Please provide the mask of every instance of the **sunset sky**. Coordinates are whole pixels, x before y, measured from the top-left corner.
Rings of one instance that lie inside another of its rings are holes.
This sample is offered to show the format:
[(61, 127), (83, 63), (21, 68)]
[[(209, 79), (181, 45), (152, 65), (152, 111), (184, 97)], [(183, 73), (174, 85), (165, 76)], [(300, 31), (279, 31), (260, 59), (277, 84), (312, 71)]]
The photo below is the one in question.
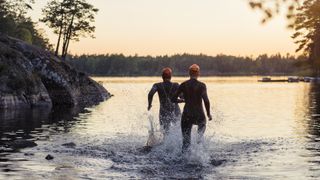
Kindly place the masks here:
[[(215, 55), (220, 54), (250, 56), (254, 56), (265, 53), (272, 54), (279, 53), (284, 54), (289, 53), (294, 54), (296, 46), (290, 37), (292, 32), (286, 28), (287, 22), (283, 16), (276, 18), (264, 25), (260, 25), (261, 13), (250, 9), (247, 0), (89, 0), (87, 1), (99, 8), (99, 12), (96, 17), (96, 26), (95, 39), (83, 39), (79, 42), (73, 42), (70, 47), (71, 54), (91, 54), (122, 53), (126, 55), (159, 55), (183, 53)], [(34, 7), (34, 11), (30, 13), (31, 17), (36, 21), (42, 16), (41, 10), (49, 0), (36, 0)], [(48, 36), (54, 45), (56, 42), (57, 36), (43, 24), (39, 24), (40, 27), (45, 29)]]

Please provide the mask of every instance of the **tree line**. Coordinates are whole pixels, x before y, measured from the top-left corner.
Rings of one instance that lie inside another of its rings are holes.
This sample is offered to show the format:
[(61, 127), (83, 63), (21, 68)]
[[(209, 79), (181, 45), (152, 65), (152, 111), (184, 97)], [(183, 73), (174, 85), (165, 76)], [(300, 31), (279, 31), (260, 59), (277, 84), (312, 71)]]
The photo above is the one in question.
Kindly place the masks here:
[(209, 56), (201, 54), (199, 55), (184, 54), (169, 56), (158, 56), (154, 57), (150, 56), (125, 56), (121, 54), (109, 54), (105, 55), (87, 55), (75, 56), (68, 58), (68, 62), (79, 70), (87, 73), (91, 75), (104, 76), (159, 76), (163, 67), (171, 67), (173, 70), (175, 75), (182, 76), (188, 75), (188, 68), (190, 65), (195, 63), (200, 65), (201, 69), (201, 74), (206, 76), (221, 75), (290, 75), (307, 74), (309, 69), (303, 68), (307, 58), (302, 56), (298, 57), (291, 56), (271, 55), (272, 56), (265, 55), (261, 55), (255, 58), (249, 57), (240, 57), (223, 55)]

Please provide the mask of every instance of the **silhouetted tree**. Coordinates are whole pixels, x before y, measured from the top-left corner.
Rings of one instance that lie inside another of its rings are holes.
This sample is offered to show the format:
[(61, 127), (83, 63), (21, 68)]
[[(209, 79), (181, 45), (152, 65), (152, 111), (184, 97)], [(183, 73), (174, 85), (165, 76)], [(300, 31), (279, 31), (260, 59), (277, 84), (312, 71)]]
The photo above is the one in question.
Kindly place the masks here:
[[(284, 6), (288, 7), (287, 8), (286, 16), (290, 21), (294, 19), (296, 12), (296, 10), (299, 6), (301, 1), (304, 1), (302, 0), (267, 0), (269, 1), (263, 0), (247, 0), (249, 1), (249, 5), (254, 9), (258, 9), (262, 11), (264, 15), (263, 20), (262, 18), (262, 23), (264, 23), (271, 19), (273, 17), (281, 12), (281, 8)], [(291, 23), (289, 23), (289, 28), (291, 25)]]
[(45, 37), (44, 33), (37, 29), (35, 23), (30, 19), (32, 18), (27, 17), (27, 12), (32, 9), (32, 5), (34, 2), (34, 0), (0, 0), (0, 32), (7, 35), (18, 38), (29, 43), (46, 49), (51, 50), (51, 46), (48, 39)]
[(300, 47), (296, 50), (298, 51), (302, 50), (309, 55), (310, 62), (315, 71), (315, 75), (319, 75), (320, 69), (320, 0), (308, 0), (303, 2), (303, 5), (297, 9), (298, 12), (295, 19), (293, 26), (296, 32), (292, 37), (298, 40), (296, 42)]
[(275, 0), (271, 1), (257, 0), (250, 0), (249, 3), (252, 8), (257, 8), (263, 11), (265, 16), (261, 22), (265, 22), (270, 19), (276, 14), (280, 13), (280, 8), (284, 3), (288, 8), (287, 17), (289, 21), (288, 27), (293, 29), (295, 32), (292, 37), (296, 40), (295, 43), (299, 45), (296, 52), (302, 51), (309, 56), (309, 66), (314, 69), (314, 75), (320, 76), (320, 0)]
[(11, 16), (17, 21), (21, 20), (23, 21), (28, 11), (28, 10), (32, 9), (32, 5), (34, 2), (34, 0), (0, 0), (0, 12), (4, 14), (1, 15), (7, 16)]
[(64, 60), (68, 51), (69, 45), (71, 40), (78, 41), (81, 37), (85, 37), (89, 36), (93, 38), (93, 33), (96, 27), (91, 24), (95, 21), (95, 15), (99, 10), (93, 6), (85, 1), (87, 0), (51, 0), (43, 10), (44, 17), (39, 21), (45, 22), (48, 26), (54, 30), (54, 33), (58, 35), (58, 40), (57, 42), (55, 54), (58, 55), (62, 40), (61, 56)]

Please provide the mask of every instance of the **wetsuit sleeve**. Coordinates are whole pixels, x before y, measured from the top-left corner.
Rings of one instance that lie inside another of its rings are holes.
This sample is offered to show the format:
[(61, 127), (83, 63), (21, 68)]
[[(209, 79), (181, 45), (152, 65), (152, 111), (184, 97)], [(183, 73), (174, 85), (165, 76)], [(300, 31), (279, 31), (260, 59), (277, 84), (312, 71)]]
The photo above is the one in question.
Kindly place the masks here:
[(205, 106), (206, 110), (208, 116), (211, 115), (210, 110), (210, 103), (207, 93), (207, 89), (205, 83), (204, 86), (202, 93), (202, 98), (204, 101)]
[(179, 95), (182, 94), (183, 90), (183, 84), (181, 84), (178, 88), (177, 90), (172, 97), (171, 100), (173, 103), (179, 103), (182, 101), (178, 99)]
[(148, 95), (148, 105), (151, 106), (152, 104), (154, 94), (158, 91), (157, 86), (158, 85), (154, 84), (150, 91)]
[[(184, 99), (183, 93), (181, 92), (178, 97), (181, 99)], [(177, 90), (179, 88), (179, 84), (177, 82), (177, 88), (178, 86)]]

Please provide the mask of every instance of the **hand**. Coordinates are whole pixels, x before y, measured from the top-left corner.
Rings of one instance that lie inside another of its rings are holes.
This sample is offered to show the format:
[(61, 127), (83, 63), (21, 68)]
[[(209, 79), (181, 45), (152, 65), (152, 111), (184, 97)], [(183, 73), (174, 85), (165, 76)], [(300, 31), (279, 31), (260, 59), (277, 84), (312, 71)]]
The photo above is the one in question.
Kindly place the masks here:
[(153, 105), (149, 105), (147, 109), (148, 109), (149, 112), (150, 110), (152, 106)]
[(211, 114), (209, 114), (208, 117), (209, 121), (211, 121), (213, 119)]

